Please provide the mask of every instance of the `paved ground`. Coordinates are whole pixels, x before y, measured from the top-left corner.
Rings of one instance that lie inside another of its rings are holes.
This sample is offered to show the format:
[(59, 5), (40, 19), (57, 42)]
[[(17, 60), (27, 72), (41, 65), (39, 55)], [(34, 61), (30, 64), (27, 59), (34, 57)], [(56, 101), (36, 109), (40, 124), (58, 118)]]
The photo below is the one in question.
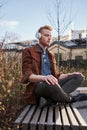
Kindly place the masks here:
[[(87, 100), (83, 101), (81, 101), (79, 102), (73, 103), (73, 106), (77, 107), (81, 115), (87, 124)], [(87, 93), (87, 87), (81, 87), (77, 89), (73, 94), (75, 95), (79, 93)]]

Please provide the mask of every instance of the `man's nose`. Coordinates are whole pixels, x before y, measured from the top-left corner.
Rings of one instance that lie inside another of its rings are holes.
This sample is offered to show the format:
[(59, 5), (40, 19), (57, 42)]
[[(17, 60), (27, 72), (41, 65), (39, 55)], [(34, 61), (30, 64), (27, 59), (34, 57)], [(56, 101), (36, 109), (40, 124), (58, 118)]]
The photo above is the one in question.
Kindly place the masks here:
[(49, 37), (50, 41), (52, 38), (50, 35)]

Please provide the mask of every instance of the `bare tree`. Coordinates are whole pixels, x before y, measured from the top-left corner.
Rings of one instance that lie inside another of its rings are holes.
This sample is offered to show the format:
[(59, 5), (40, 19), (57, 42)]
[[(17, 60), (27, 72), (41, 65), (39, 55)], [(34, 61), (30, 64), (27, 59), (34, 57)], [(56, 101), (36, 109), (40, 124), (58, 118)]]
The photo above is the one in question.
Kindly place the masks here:
[(11, 32), (6, 32), (4, 36), (2, 37), (0, 45), (1, 45), (0, 48), (4, 48), (5, 50), (5, 47), (7, 44), (16, 42), (20, 40), (20, 36), (18, 34)]
[[(4, 4), (4, 1), (2, 0), (0, 0), (0, 11), (3, 6)], [(0, 41), (0, 51), (2, 49), (3, 43), (5, 41)], [(0, 20), (2, 17), (0, 13), (0, 15)]]
[(53, 5), (48, 7), (52, 7), (51, 8), (51, 11), (50, 8), (48, 8), (49, 10), (48, 15), (48, 19), (50, 23), (56, 31), (57, 33), (58, 48), (57, 52), (58, 50), (57, 64), (59, 68), (60, 55), (59, 57), (59, 53), (60, 54), (59, 52), (60, 46), (60, 36), (63, 35), (63, 34), (69, 26), (71, 23), (71, 17), (72, 7), (72, 3), (69, 4), (71, 4), (70, 7), (71, 5), (70, 10), (69, 18), (67, 18), (67, 10), (68, 9), (64, 10), (65, 8), (64, 7), (64, 3), (67, 1), (63, 0), (65, 1), (61, 0), (53, 0), (51, 4)]
[[(2, 7), (6, 4), (8, 0), (0, 0), (0, 10), (1, 11)], [(2, 19), (4, 15), (2, 14), (1, 13), (0, 11), (0, 18), (1, 19)]]
[[(2, 7), (7, 3), (7, 0), (0, 0), (0, 10), (1, 12)], [(4, 37), (2, 41), (0, 38), (0, 50), (1, 50), (4, 44), (5, 40), (5, 39)], [(0, 19), (2, 19), (3, 15), (2, 15), (0, 11)]]

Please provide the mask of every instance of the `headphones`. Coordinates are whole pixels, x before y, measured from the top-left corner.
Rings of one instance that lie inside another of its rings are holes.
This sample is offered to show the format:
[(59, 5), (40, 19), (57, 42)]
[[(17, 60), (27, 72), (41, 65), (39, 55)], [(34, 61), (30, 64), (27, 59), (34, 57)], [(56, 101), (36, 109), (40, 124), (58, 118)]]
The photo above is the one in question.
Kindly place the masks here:
[(41, 37), (41, 33), (38, 31), (37, 30), (35, 37), (38, 39), (42, 38)]

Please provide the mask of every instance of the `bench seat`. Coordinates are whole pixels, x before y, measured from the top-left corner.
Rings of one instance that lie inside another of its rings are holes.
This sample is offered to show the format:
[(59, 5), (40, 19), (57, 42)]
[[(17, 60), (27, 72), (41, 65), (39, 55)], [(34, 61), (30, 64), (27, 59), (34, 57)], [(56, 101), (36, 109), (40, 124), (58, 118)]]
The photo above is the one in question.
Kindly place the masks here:
[(34, 105), (27, 105), (19, 116), (15, 121), (14, 123), (16, 130), (87, 130), (87, 124), (76, 107), (74, 105), (66, 104), (68, 105), (62, 104), (58, 104), (58, 105), (47, 107), (45, 107), (41, 109), (38, 106)]

